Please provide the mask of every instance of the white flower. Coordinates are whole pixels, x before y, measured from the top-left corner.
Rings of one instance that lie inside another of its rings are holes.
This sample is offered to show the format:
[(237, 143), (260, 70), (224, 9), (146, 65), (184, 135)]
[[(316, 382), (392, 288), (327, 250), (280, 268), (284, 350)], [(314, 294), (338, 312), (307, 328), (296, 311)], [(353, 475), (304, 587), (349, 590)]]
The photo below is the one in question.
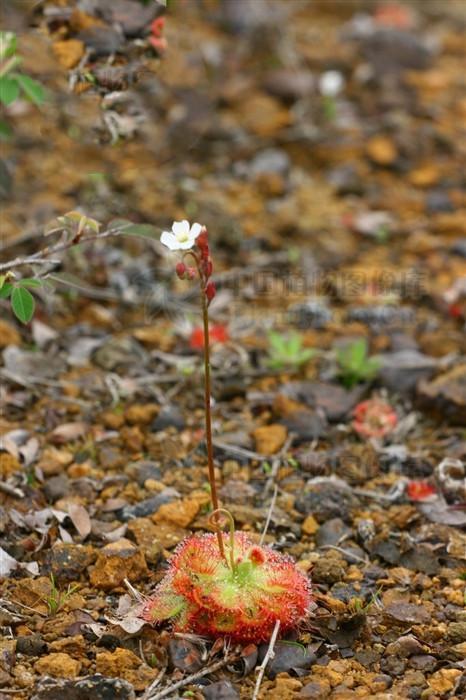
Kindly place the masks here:
[(322, 95), (329, 97), (335, 97), (343, 89), (345, 82), (341, 73), (334, 70), (325, 71), (320, 77), (319, 82), (319, 89)]
[(187, 250), (192, 248), (196, 239), (202, 231), (202, 226), (198, 223), (194, 223), (191, 227), (187, 220), (173, 223), (171, 232), (163, 231), (160, 239), (161, 243), (173, 251), (178, 250)]

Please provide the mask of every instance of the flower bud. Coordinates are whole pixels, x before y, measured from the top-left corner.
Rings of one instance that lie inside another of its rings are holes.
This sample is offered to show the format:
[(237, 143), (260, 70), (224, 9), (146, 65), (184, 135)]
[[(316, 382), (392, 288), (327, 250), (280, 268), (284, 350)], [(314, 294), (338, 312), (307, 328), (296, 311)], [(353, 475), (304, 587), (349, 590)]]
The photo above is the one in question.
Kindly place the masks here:
[(212, 260), (210, 257), (203, 261), (203, 270), (205, 275), (207, 279), (212, 275), (213, 269), (213, 265)]
[(206, 227), (204, 227), (196, 240), (196, 244), (200, 251), (202, 259), (204, 260), (208, 259), (209, 255), (209, 250), (208, 235)]
[(178, 262), (175, 269), (177, 275), (181, 280), (185, 279), (186, 274), (187, 270), (187, 267), (184, 262)]
[(212, 301), (216, 294), (216, 288), (215, 284), (211, 281), (209, 281), (206, 286), (205, 288), (205, 292), (207, 299), (209, 303)]
[(186, 273), (187, 277), (189, 280), (193, 280), (195, 278), (196, 274), (196, 268), (192, 267), (188, 267)]

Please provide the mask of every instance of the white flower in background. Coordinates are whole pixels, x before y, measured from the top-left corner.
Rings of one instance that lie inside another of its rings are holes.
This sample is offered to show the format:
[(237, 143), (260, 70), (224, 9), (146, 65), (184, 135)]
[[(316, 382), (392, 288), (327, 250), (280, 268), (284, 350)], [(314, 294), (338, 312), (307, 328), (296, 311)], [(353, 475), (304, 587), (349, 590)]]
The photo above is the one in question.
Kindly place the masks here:
[(173, 251), (178, 250), (187, 250), (192, 248), (196, 239), (202, 231), (202, 226), (198, 223), (194, 223), (191, 227), (187, 220), (173, 223), (171, 232), (163, 231), (160, 239), (161, 243)]
[(335, 70), (329, 70), (322, 74), (319, 79), (319, 89), (322, 95), (329, 97), (334, 97), (339, 94), (344, 86), (345, 81), (341, 73)]

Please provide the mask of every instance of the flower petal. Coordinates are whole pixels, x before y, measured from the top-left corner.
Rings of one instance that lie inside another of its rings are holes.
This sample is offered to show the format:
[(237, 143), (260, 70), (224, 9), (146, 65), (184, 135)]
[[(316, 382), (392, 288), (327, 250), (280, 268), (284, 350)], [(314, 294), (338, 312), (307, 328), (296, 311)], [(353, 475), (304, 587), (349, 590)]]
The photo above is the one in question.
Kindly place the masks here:
[(180, 245), (176, 238), (174, 234), (170, 232), (164, 231), (161, 235), (160, 242), (171, 250), (175, 250), (179, 249)]
[(194, 240), (190, 237), (188, 240), (180, 242), (179, 240), (177, 243), (177, 248), (183, 250), (187, 250), (192, 248), (194, 244)]
[(177, 236), (189, 235), (190, 226), (188, 220), (184, 220), (180, 222), (174, 222), (172, 226), (172, 230), (176, 237)]
[(190, 237), (194, 240), (198, 237), (202, 230), (202, 226), (198, 223), (193, 223), (190, 230)]

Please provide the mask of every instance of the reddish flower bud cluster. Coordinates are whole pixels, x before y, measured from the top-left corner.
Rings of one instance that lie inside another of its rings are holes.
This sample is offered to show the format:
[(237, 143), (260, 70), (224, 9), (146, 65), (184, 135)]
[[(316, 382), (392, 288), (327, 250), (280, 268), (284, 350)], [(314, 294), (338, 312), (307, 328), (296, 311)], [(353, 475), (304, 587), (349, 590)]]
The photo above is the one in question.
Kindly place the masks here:
[[(268, 640), (277, 620), (281, 622), (280, 631), (284, 633), (296, 627), (306, 618), (311, 600), (309, 581), (288, 556), (278, 553), (268, 547), (255, 545), (246, 533), (234, 532), (234, 555), (235, 569), (231, 568), (219, 552), (216, 534), (193, 535), (187, 538), (178, 546), (171, 560), (168, 573), (139, 614), (142, 618), (153, 623), (172, 621), (174, 631), (213, 636), (225, 635), (239, 642), (258, 642)], [(229, 555), (229, 536), (224, 534), (224, 546)]]
[(209, 304), (212, 301), (216, 294), (216, 288), (214, 283), (210, 279), (213, 272), (213, 263), (210, 254), (207, 228), (204, 226), (202, 231), (196, 239), (196, 245), (200, 252), (200, 270), (204, 286), (204, 290)]
[(196, 273), (196, 268), (188, 266), (184, 262), (179, 262), (176, 266), (175, 270), (178, 277), (182, 280), (194, 280)]

